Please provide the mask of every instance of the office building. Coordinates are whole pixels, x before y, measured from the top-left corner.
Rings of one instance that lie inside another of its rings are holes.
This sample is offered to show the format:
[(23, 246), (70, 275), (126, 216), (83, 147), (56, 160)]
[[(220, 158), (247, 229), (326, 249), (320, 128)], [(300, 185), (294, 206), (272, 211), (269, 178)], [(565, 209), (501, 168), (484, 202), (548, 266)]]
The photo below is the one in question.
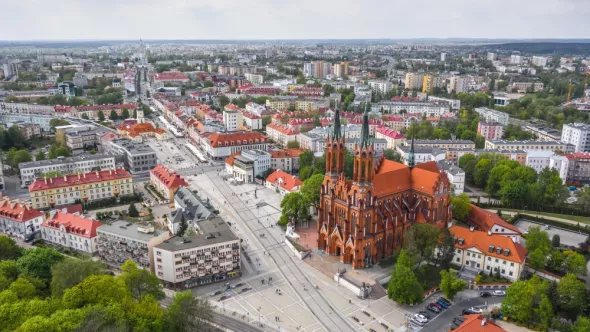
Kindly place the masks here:
[(486, 122), (498, 123), (503, 126), (507, 126), (509, 122), (509, 117), (508, 113), (506, 113), (488, 108), (486, 107), (482, 107), (478, 108), (475, 108), (474, 111), (484, 118)]
[(140, 267), (148, 270), (154, 272), (154, 268), (153, 247), (170, 238), (171, 234), (167, 231), (158, 230), (148, 223), (129, 223), (126, 221), (118, 220), (109, 224), (105, 224), (97, 228), (98, 240), (98, 257), (106, 264), (111, 267), (119, 268), (126, 260), (132, 260)]
[(19, 163), (21, 182), (21, 187), (23, 188), (32, 183), (36, 178), (40, 178), (43, 173), (54, 172), (54, 171), (64, 175), (75, 173), (87, 173), (92, 171), (114, 169), (116, 165), (115, 156), (102, 154), (96, 154), (92, 155), (82, 155), (70, 157), (59, 157), (56, 159), (43, 160)]
[(571, 144), (574, 146), (574, 152), (590, 152), (590, 125), (582, 123), (571, 123), (569, 124), (564, 124), (562, 129), (561, 138), (561, 142)]
[(73, 204), (77, 201), (89, 202), (123, 196), (133, 195), (134, 191), (133, 180), (130, 174), (123, 169), (110, 169), (112, 170), (98, 171), (60, 176), (51, 178), (37, 179), (29, 185), (29, 193), (33, 207), (39, 209)]
[(511, 55), (510, 62), (511, 64), (515, 64), (518, 65), (522, 63), (522, 56), (518, 55)]
[(99, 221), (91, 219), (75, 214), (63, 212), (56, 210), (51, 210), (49, 218), (42, 223), (41, 228), (42, 239), (47, 242), (58, 245), (62, 247), (86, 253), (92, 255), (98, 250), (98, 243), (97, 228), (103, 225)]
[(107, 149), (108, 153), (123, 156), (125, 167), (130, 173), (134, 175), (148, 172), (158, 164), (158, 161), (156, 153), (151, 147), (143, 143), (137, 143), (133, 141), (124, 139), (111, 140)]
[(384, 95), (392, 90), (393, 86), (391, 82), (387, 81), (369, 81), (368, 83), (371, 88), (372, 91), (379, 94)]
[(560, 142), (550, 141), (531, 140), (529, 141), (516, 141), (494, 140), (486, 140), (485, 149), (517, 150), (549, 150), (555, 152), (562, 152), (569, 153), (574, 152), (574, 146), (570, 144)]
[(537, 56), (533, 56), (531, 61), (532, 65), (536, 66), (543, 67), (547, 66), (548, 58), (549, 57)]
[(450, 106), (452, 110), (459, 110), (461, 106), (461, 101), (458, 99), (453, 99), (440, 97), (432, 96), (428, 95), (428, 101), (440, 104), (444, 104)]
[(0, 197), (0, 232), (22, 239), (32, 239), (40, 230), (41, 225), (45, 218), (45, 214), (35, 209), (28, 204), (22, 203), (18, 200), (11, 200), (7, 197)]
[(16, 63), (4, 63), (3, 66), (4, 77), (7, 78), (14, 77), (18, 77), (18, 64)]
[[(223, 119), (224, 125), (227, 131), (233, 131), (237, 130), (243, 126), (243, 116), (238, 107), (232, 104), (228, 104), (225, 108), (223, 112)], [(227, 108), (231, 105), (238, 109)]]

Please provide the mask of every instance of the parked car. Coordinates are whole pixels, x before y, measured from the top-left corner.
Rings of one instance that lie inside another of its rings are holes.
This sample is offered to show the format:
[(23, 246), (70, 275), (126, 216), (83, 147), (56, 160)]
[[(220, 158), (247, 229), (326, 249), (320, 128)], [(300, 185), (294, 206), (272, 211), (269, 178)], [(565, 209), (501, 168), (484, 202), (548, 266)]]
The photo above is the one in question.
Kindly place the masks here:
[(440, 313), (441, 310), (439, 308), (432, 304), (430, 304), (425, 308), (428, 310), (432, 312), (438, 314), (436, 313)]
[(425, 323), (429, 320), (427, 318), (419, 314), (414, 314), (413, 317), (413, 319), (423, 323)]
[(493, 294), (487, 291), (483, 291), (485, 292), (480, 292), (480, 297), (491, 297), (492, 295)]
[(415, 324), (420, 326), (424, 326), (425, 324), (425, 322), (422, 322), (417, 320), (413, 318), (410, 321)]
[(462, 324), (465, 320), (465, 318), (463, 317), (456, 317), (453, 319), (453, 323), (456, 324)]
[(439, 309), (440, 310), (444, 309), (441, 305), (436, 302), (432, 302), (431, 305), (432, 305)]
[(432, 318), (431, 317), (431, 314), (424, 310), (420, 310), (422, 311), (419, 311), (419, 314), (427, 318), (428, 319)]
[(445, 309), (446, 309), (450, 306), (444, 302), (445, 301), (439, 300), (435, 303), (437, 303), (442, 307)]
[(501, 290), (494, 290), (493, 293), (494, 296), (504, 296), (506, 295), (505, 291)]
[(469, 309), (466, 309), (462, 310), (462, 315), (478, 314), (476, 313), (478, 312), (475, 312)]
[(452, 304), (451, 301), (450, 301), (447, 299), (443, 297), (439, 297), (438, 301), (439, 300), (443, 301), (449, 306), (453, 305)]
[(483, 311), (482, 309), (475, 307), (471, 307), (467, 310), (475, 311), (474, 312), (478, 313), (482, 313)]

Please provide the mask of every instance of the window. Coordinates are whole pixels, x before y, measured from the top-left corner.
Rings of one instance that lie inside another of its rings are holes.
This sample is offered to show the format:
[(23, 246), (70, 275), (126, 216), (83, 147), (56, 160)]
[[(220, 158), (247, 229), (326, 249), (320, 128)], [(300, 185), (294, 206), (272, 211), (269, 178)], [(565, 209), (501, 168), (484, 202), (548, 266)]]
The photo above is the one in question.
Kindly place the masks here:
[(505, 270), (503, 268), (501, 271), (501, 274), (505, 274)]
[(510, 266), (513, 267), (514, 267), (514, 263), (511, 263)]
[(460, 262), (460, 258), (456, 258), (456, 261), (459, 262)]
[(513, 272), (511, 270), (509, 273), (509, 276), (513, 276)]

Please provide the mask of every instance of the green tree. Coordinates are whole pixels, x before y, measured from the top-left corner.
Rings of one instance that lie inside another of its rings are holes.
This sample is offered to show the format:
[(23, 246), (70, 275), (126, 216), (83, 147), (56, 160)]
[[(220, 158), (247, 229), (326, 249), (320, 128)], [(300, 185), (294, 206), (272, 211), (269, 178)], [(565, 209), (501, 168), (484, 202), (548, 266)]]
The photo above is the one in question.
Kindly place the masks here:
[(136, 302), (132, 302), (127, 316), (134, 326), (133, 331), (152, 331), (156, 332), (163, 331), (163, 324), (164, 312), (159, 304), (153, 296), (148, 294), (140, 299)]
[(23, 249), (19, 246), (16, 243), (13, 239), (5, 235), (0, 235), (0, 261), (9, 260), (16, 260), (23, 255)]
[(474, 184), (480, 188), (484, 188), (485, 186), (490, 172), (493, 167), (492, 161), (488, 159), (482, 158), (476, 163), (474, 170), (473, 175)]
[(6, 278), (9, 282), (15, 281), (19, 274), (18, 266), (15, 260), (0, 260), (0, 277), (2, 277)]
[(115, 110), (111, 110), (109, 118), (110, 120), (114, 120), (118, 119), (118, 116)]
[(52, 249), (48, 248), (35, 248), (26, 250), (24, 254), (16, 261), (21, 272), (41, 279), (47, 281), (51, 279), (51, 267), (64, 259), (64, 256)]
[(383, 152), (385, 159), (394, 161), (398, 162), (402, 162), (402, 159), (401, 154), (396, 151), (392, 149), (387, 149), (383, 151)]
[(550, 326), (551, 321), (554, 316), (553, 308), (546, 294), (541, 294), (541, 300), (538, 305), (538, 307), (534, 309), (535, 316), (536, 316), (541, 326), (546, 331)]
[(106, 306), (111, 304), (124, 303), (131, 299), (131, 295), (124, 282), (123, 278), (118, 278), (108, 275), (91, 275), (86, 278), (80, 283), (73, 287), (65, 290), (62, 300), (63, 306), (70, 309), (81, 308), (88, 305), (102, 305)]
[(578, 316), (578, 317), (575, 323), (572, 327), (571, 332), (585, 332), (590, 331), (590, 317)]
[[(304, 167), (299, 169), (299, 176), (300, 180), (304, 181), (311, 177), (314, 173), (313, 174), (314, 170), (313, 166), (306, 166)], [(320, 173), (315, 173), (318, 174)]]
[(444, 269), (449, 269), (455, 254), (455, 240), (448, 228), (449, 227), (445, 227), (441, 230), (441, 234), (439, 236), (439, 242), (436, 248), (436, 255), (437, 263)]
[(21, 299), (30, 299), (34, 297), (37, 292), (36, 288), (30, 281), (23, 277), (19, 277), (9, 286), (8, 290), (13, 292)]
[(522, 323), (529, 323), (535, 316), (534, 308), (538, 307), (549, 286), (546, 281), (542, 281), (535, 275), (530, 280), (526, 281), (519, 280), (511, 285), (506, 291), (506, 295), (501, 306), (504, 315)]
[(184, 213), (181, 217), (181, 220), (178, 231), (177, 231), (176, 235), (180, 237), (184, 236), (185, 232), (187, 231), (188, 225), (184, 217)]
[(57, 118), (55, 118), (50, 120), (50, 123), (49, 123), (52, 130), (55, 130), (55, 127), (60, 126), (70, 125), (70, 122), (66, 120)]
[(560, 250), (553, 250), (550, 255), (547, 265), (554, 271), (561, 271), (564, 261), (564, 257)]
[(131, 203), (128, 209), (128, 215), (131, 217), (139, 217), (139, 212), (136, 207), (134, 203)]
[(41, 161), (46, 159), (46, 155), (44, 151), (39, 150), (35, 156), (35, 160), (37, 161)]
[(170, 305), (166, 314), (165, 320), (168, 331), (175, 332), (186, 332), (195, 331), (212, 332), (218, 330), (207, 322), (214, 322), (214, 319), (210, 302), (206, 299), (199, 297), (194, 297), (191, 291), (184, 291), (176, 294), (173, 301)]
[(541, 230), (540, 226), (536, 226), (528, 228), (528, 233), (526, 237), (525, 246), (529, 252), (533, 251), (539, 248), (544, 255), (548, 255), (552, 248), (551, 242), (549, 239), (549, 234), (545, 231)]
[(578, 280), (574, 274), (569, 273), (558, 282), (558, 291), (561, 301), (560, 307), (569, 318), (573, 319), (586, 310), (588, 303), (588, 295), (584, 283)]
[(578, 253), (569, 254), (565, 260), (565, 268), (567, 272), (576, 275), (581, 275), (585, 276), (587, 273), (587, 269), (586, 260), (584, 256)]
[(316, 210), (319, 209), (321, 188), (324, 178), (324, 176), (320, 174), (316, 174), (305, 180), (302, 187), (300, 191), (303, 195), (305, 200), (310, 203), (314, 206)]
[(546, 204), (551, 205), (563, 203), (566, 198), (569, 197), (569, 191), (563, 183), (561, 179), (557, 170), (553, 168), (544, 168), (540, 173), (537, 181), (539, 188), (536, 192), (540, 194), (538, 198), (537, 203), (542, 204)]
[(416, 223), (410, 227), (404, 236), (403, 246), (408, 255), (413, 258), (415, 264), (419, 264), (423, 262), (429, 262), (433, 261), (435, 248), (439, 245), (441, 230), (435, 226), (427, 223), (421, 224)]
[(460, 195), (451, 197), (451, 204), (452, 212), (454, 217), (460, 220), (464, 220), (471, 212), (471, 201), (469, 195), (465, 193), (461, 193)]
[(32, 161), (32, 156), (30, 152), (26, 150), (17, 150), (13, 146), (8, 152), (5, 157), (6, 163), (14, 169), (19, 170), (19, 165), (20, 163)]
[(122, 113), (122, 118), (124, 119), (128, 119), (130, 116), (129, 110), (127, 108), (123, 108)]
[(465, 178), (466, 182), (472, 183), (474, 182), (473, 177), (474, 172), (476, 163), (477, 163), (477, 158), (472, 154), (466, 154), (459, 158), (459, 166), (465, 173)]
[(266, 115), (262, 117), (262, 127), (264, 128), (273, 121), (272, 120), (272, 119), (270, 115)]
[(293, 221), (296, 225), (299, 221), (300, 222), (309, 218), (309, 202), (305, 198), (303, 194), (299, 192), (293, 192), (285, 195), (282, 200), (280, 205), (281, 209), (281, 216), (279, 220), (279, 225), (287, 225), (289, 221)]
[(128, 260), (121, 266), (122, 273), (119, 278), (121, 278), (125, 283), (127, 288), (131, 293), (133, 298), (137, 300), (149, 295), (158, 300), (162, 299), (165, 297), (160, 280), (153, 274), (149, 270), (138, 268), (135, 262)]
[(457, 278), (454, 271), (441, 270), (440, 273), (441, 277), (440, 288), (444, 293), (446, 297), (452, 300), (459, 291), (465, 289), (466, 285), (465, 281)]
[(529, 262), (533, 268), (540, 270), (543, 270), (547, 260), (547, 257), (540, 248), (538, 248), (529, 253)]
[(424, 295), (424, 291), (411, 268), (408, 264), (411, 265), (411, 260), (403, 248), (398, 258), (397, 263), (391, 273), (391, 277), (388, 286), (388, 297), (397, 302), (404, 304), (413, 304), (421, 302)]
[(65, 290), (74, 286), (82, 282), (87, 277), (91, 275), (107, 274), (107, 269), (105, 264), (91, 259), (86, 259), (82, 260), (78, 259), (66, 259), (54, 265), (51, 270), (52, 275), (51, 284), (50, 284), (52, 295), (57, 298), (61, 298)]
[(486, 192), (492, 196), (496, 195), (501, 188), (503, 183), (502, 182), (504, 175), (511, 172), (511, 168), (507, 166), (503, 165), (497, 165), (491, 169), (485, 188)]
[(510, 204), (521, 203), (525, 202), (529, 195), (529, 191), (528, 187), (526, 183), (519, 179), (515, 181), (508, 181), (504, 183), (502, 188), (499, 193), (502, 203), (510, 205)]
[(22, 131), (18, 125), (14, 125), (10, 127), (8, 131), (8, 135), (14, 147), (19, 148), (24, 148), (26, 140), (24, 135)]
[(300, 143), (297, 141), (291, 141), (287, 142), (287, 148), (292, 149), (299, 149), (300, 147)]
[(553, 248), (557, 248), (560, 247), (560, 236), (558, 234), (554, 234), (552, 238), (552, 246)]
[(310, 166), (313, 166), (313, 162), (315, 157), (312, 151), (308, 150), (306, 150), (299, 154), (299, 169)]

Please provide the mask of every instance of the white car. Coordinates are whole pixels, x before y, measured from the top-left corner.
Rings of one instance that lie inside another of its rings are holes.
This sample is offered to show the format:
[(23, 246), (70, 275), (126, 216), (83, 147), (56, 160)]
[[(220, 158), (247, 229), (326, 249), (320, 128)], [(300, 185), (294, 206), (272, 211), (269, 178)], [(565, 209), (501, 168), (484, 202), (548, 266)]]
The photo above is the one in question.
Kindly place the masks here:
[(483, 311), (482, 309), (475, 307), (470, 307), (468, 310), (478, 313), (482, 313)]
[(418, 314), (414, 314), (413, 317), (413, 319), (417, 321), (422, 323), (426, 323), (427, 322), (427, 318), (425, 316)]
[(493, 293), (494, 296), (504, 296), (506, 295), (505, 291), (499, 290), (494, 290)]
[(542, 227), (546, 230), (550, 229), (550, 225), (545, 225)]

